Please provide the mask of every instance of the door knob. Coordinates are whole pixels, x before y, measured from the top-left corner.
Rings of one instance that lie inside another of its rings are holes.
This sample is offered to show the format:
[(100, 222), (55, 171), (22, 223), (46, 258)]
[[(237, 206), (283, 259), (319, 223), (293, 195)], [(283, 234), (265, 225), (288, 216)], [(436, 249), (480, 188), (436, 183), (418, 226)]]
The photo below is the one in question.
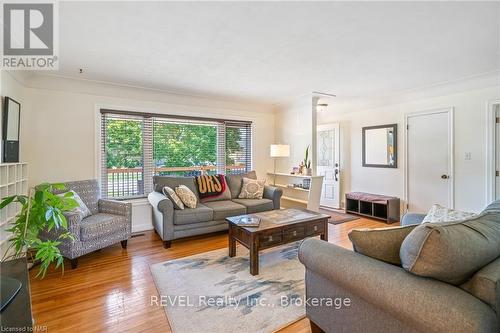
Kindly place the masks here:
[(441, 179), (449, 179), (449, 176), (444, 174), (442, 176), (441, 174)]

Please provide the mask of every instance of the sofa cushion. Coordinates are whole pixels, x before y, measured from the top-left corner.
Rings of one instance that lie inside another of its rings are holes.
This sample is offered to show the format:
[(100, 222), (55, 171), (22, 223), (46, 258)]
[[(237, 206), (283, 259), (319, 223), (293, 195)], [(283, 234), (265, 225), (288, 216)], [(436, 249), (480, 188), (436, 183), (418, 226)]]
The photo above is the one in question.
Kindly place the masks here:
[(272, 210), (274, 209), (273, 201), (272, 200), (263, 198), (264, 199), (233, 199), (232, 201), (242, 205), (246, 207), (247, 209), (247, 214), (255, 213), (260, 212)]
[(407, 213), (403, 215), (403, 216), (400, 223), (401, 226), (406, 226), (411, 225), (418, 224), (422, 223), (423, 219), (425, 218), (426, 214), (414, 213)]
[(98, 213), (85, 218), (81, 221), (80, 234), (80, 239), (85, 242), (106, 236), (114, 233), (120, 230), (126, 229), (128, 225), (127, 217), (121, 215), (117, 215), (104, 213)]
[(153, 179), (154, 187), (155, 191), (162, 193), (163, 187), (167, 186), (175, 190), (175, 188), (181, 185), (186, 185), (198, 198), (198, 194), (195, 182), (194, 177), (190, 177), (168, 176), (154, 176)]
[(226, 175), (226, 181), (231, 193), (231, 199), (238, 198), (238, 197), (241, 191), (243, 178), (257, 179), (257, 176), (255, 171), (250, 171), (250, 172), (242, 174)]
[[(225, 175), (215, 175), (213, 176), (204, 176), (196, 177), (195, 179), (198, 189), (198, 193), (201, 202), (206, 202), (226, 200), (231, 200), (231, 193), (226, 181)], [(209, 185), (210, 182), (214, 185)]]
[(88, 208), (92, 214), (98, 213), (98, 200), (101, 194), (98, 182), (95, 178), (90, 180), (86, 180), (69, 182), (65, 183), (67, 190), (72, 190), (77, 193)]
[(459, 287), (463, 289), (491, 306), (496, 312), (500, 311), (500, 257), (485, 266), (475, 274), (470, 279)]
[(238, 197), (240, 199), (262, 199), (266, 180), (265, 179), (261, 180), (256, 180), (244, 177), (242, 183), (242, 187), (240, 193)]
[(246, 207), (233, 201), (227, 200), (225, 201), (218, 201), (203, 203), (205, 205), (213, 210), (213, 220), (222, 220), (227, 217), (239, 215), (246, 214)]
[(80, 218), (83, 219), (91, 215), (91, 212), (87, 206), (83, 201), (79, 195), (74, 191), (72, 190), (70, 191), (58, 194), (58, 196), (63, 197), (67, 197), (71, 198), (77, 202), (78, 206), (74, 208), (74, 209), (70, 211), (80, 215)]
[(422, 222), (423, 223), (446, 222), (456, 221), (460, 221), (473, 216), (476, 214), (447, 208), (437, 204), (434, 204), (424, 218)]
[(191, 208), (196, 208), (198, 203), (198, 198), (196, 194), (190, 189), (187, 186), (183, 185), (179, 185), (179, 186), (175, 188), (175, 192), (181, 200), (183, 202), (184, 206)]
[(173, 203), (174, 209), (185, 209), (184, 204), (182, 201), (172, 188), (165, 186), (162, 191), (165, 196)]
[(396, 265), (400, 265), (401, 263), (399, 254), (402, 242), (405, 238), (417, 225), (411, 225), (407, 226), (403, 226), (372, 229), (354, 229), (349, 232), (348, 236), (352, 243), (354, 251), (361, 254)]
[(451, 284), (458, 285), (464, 283), (477, 271), (492, 261), (500, 255), (500, 233), (499, 212), (491, 211), (462, 221), (452, 222), (428, 223), (417, 226), (404, 240), (400, 250), (400, 256), (403, 268), (412, 273), (421, 276), (434, 278)]
[(190, 208), (186, 207), (185, 209), (181, 210), (174, 210), (173, 222), (175, 225), (179, 225), (196, 223), (205, 222), (213, 220), (213, 213), (212, 209), (201, 204), (197, 204), (196, 208)]

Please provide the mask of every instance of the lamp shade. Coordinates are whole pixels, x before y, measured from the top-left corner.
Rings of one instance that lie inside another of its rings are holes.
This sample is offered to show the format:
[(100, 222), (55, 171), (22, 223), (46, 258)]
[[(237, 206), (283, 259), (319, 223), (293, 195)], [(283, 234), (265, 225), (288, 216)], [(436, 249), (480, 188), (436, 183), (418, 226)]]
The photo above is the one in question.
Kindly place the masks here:
[(289, 157), (290, 155), (290, 146), (288, 145), (277, 144), (273, 144), (271, 145), (270, 146), (270, 156), (273, 157)]

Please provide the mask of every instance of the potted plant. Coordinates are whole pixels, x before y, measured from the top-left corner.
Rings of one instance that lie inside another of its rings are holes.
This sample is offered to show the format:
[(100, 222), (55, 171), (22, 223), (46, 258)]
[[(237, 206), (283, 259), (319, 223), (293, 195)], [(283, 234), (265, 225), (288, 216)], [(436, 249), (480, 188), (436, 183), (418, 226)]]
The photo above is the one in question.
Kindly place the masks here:
[[(17, 203), (21, 205), (21, 209), (11, 226), (7, 231), (12, 233), (12, 237), (9, 240), (9, 245), (3, 256), (2, 261), (27, 256), (27, 253), (34, 254), (34, 260), (40, 262), (40, 267), (37, 276), (44, 277), (49, 266), (52, 262), (56, 263), (56, 268), (60, 267), (64, 269), (63, 258), (58, 247), (63, 239), (73, 239), (74, 236), (68, 231), (68, 227), (64, 212), (70, 211), (79, 206), (73, 196), (73, 192), (67, 192), (59, 195), (54, 193), (56, 191), (62, 191), (66, 189), (64, 184), (51, 184), (45, 183), (36, 186), (30, 189), (28, 195), (15, 195), (4, 198), (0, 204), (0, 210), (8, 205)], [(55, 240), (42, 239), (40, 235), (42, 231), (52, 232), (58, 236)]]
[(303, 163), (305, 170), (305, 174), (308, 175), (312, 175), (311, 161), (309, 158), (309, 151), (310, 145), (308, 145), (305, 151), (305, 157)]

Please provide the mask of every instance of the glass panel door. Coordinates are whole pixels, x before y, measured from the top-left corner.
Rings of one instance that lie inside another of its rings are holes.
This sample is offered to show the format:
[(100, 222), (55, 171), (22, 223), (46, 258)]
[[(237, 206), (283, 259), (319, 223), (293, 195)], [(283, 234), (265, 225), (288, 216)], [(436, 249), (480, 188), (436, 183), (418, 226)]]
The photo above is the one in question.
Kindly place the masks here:
[(317, 174), (324, 177), (320, 205), (331, 208), (340, 208), (340, 185), (339, 134), (339, 124), (319, 125), (317, 129)]

